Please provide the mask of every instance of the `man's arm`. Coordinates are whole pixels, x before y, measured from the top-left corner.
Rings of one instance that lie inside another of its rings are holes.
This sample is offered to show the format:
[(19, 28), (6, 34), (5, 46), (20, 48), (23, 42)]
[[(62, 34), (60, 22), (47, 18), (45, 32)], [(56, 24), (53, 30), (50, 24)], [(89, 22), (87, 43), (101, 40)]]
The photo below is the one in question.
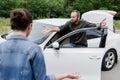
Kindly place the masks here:
[(70, 23), (70, 21), (69, 21), (64, 24), (58, 27), (57, 27), (52, 28), (46, 27), (45, 28), (42, 32), (42, 34), (46, 34), (50, 32), (55, 32), (64, 31), (70, 29), (68, 27)]
[(45, 28), (42, 32), (42, 34), (48, 34), (50, 32), (59, 32), (60, 30), (60, 28), (59, 27), (51, 28), (45, 27)]
[(65, 78), (75, 79), (79, 79), (80, 77), (81, 76), (77, 73), (68, 73), (66, 74), (60, 74), (56, 76), (56, 80), (63, 80)]

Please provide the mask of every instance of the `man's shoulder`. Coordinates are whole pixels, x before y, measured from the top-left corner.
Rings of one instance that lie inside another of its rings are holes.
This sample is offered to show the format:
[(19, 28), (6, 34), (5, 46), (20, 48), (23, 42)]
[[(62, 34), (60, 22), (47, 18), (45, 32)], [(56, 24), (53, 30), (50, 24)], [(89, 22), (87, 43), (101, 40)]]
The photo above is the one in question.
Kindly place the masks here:
[(26, 41), (24, 45), (23, 45), (21, 49), (24, 49), (24, 51), (30, 53), (30, 54), (33, 53), (41, 53), (41, 48), (36, 44), (30, 41)]
[(80, 22), (81, 23), (85, 24), (89, 23), (89, 22), (83, 19), (81, 19)]
[(30, 41), (26, 41), (28, 42), (25, 44), (29, 45), (29, 47), (33, 48), (37, 48), (40, 47), (36, 44)]
[(70, 20), (68, 21), (64, 24), (63, 23), (60, 27), (60, 29), (64, 29), (62, 28), (65, 27), (71, 24), (71, 21)]
[(84, 22), (88, 22), (86, 20), (82, 19), (79, 21)]

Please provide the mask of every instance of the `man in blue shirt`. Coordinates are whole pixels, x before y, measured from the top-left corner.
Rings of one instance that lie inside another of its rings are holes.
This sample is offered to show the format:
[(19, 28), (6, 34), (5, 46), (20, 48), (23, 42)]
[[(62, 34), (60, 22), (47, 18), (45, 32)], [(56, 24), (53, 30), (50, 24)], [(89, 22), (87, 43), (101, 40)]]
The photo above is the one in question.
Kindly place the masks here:
[(31, 42), (27, 39), (27, 37), (31, 31), (32, 27), (32, 18), (31, 14), (25, 9), (21, 8), (20, 9), (16, 9), (11, 12), (10, 15), (11, 24), (11, 28), (13, 31), (13, 35), (8, 38), (7, 37), (7, 41), (0, 44), (0, 80), (60, 80), (66, 78), (76, 79), (79, 78), (79, 74), (75, 73), (76, 74), (69, 73), (71, 74), (61, 74), (56, 76), (54, 75), (46, 75), (46, 68), (44, 58), (42, 54), (42, 52), (40, 48), (35, 44)]

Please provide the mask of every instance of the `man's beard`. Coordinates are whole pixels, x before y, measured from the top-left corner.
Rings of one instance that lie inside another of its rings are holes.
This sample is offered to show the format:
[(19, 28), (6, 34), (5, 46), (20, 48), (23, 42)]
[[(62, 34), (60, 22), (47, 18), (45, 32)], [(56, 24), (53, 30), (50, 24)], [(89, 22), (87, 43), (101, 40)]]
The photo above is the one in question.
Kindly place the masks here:
[(72, 23), (74, 24), (78, 22), (78, 19), (77, 19), (74, 21), (71, 20)]

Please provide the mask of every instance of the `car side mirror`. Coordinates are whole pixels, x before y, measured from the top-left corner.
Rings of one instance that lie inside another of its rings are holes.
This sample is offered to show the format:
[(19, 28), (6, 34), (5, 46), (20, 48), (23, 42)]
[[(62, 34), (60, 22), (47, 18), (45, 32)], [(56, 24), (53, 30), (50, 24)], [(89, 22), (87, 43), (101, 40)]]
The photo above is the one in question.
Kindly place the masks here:
[(54, 42), (53, 41), (52, 46), (54, 49), (59, 49), (60, 47), (59, 43), (58, 42)]

